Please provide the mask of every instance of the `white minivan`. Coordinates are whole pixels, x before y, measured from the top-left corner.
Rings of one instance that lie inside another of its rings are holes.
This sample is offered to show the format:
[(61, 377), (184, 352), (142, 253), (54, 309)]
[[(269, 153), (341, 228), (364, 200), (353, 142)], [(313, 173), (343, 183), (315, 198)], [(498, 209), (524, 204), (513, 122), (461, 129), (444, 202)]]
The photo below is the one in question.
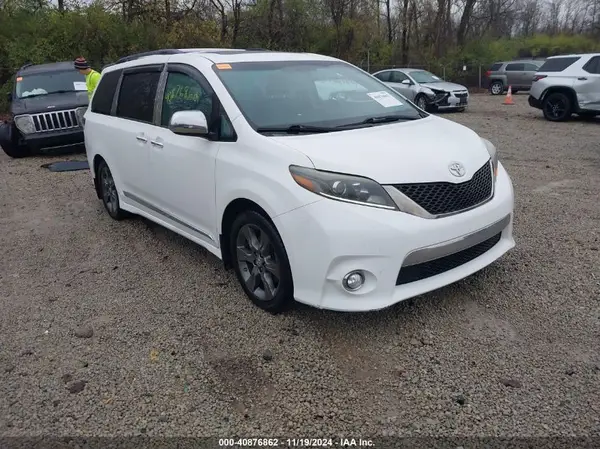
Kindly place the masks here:
[(342, 60), (314, 54), (224, 49), (161, 50), (129, 56), (106, 68), (85, 115), (85, 144), (96, 191), (111, 217), (118, 220), (132, 214), (143, 216), (205, 247), (235, 271), (243, 289), (255, 305), (274, 313), (297, 301), (321, 308), (343, 311), (377, 310), (457, 281), (494, 262), (515, 245), (512, 235), (514, 198), (512, 183), (492, 143), (462, 125), (424, 112), (373, 76)]

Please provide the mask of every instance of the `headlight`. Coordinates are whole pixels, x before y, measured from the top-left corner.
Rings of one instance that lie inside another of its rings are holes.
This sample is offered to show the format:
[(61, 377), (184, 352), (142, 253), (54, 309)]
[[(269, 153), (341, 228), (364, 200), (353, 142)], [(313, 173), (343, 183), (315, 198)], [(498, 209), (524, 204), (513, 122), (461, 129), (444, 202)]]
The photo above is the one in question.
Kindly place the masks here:
[(489, 140), (482, 138), (482, 140), (484, 143), (491, 158), (493, 167), (493, 172), (495, 177), (497, 176), (498, 172), (498, 156), (496, 148)]
[(14, 120), (15, 124), (19, 131), (23, 134), (30, 134), (36, 132), (32, 117), (29, 115), (21, 115), (15, 117)]
[(86, 113), (87, 109), (87, 107), (80, 107), (76, 109), (75, 112), (78, 122), (81, 127), (83, 127), (85, 123), (85, 119), (84, 114)]
[(398, 210), (395, 204), (383, 187), (374, 181), (367, 178), (317, 170), (298, 166), (290, 166), (290, 172), (295, 181), (302, 187), (316, 194), (335, 200), (356, 204), (391, 210)]

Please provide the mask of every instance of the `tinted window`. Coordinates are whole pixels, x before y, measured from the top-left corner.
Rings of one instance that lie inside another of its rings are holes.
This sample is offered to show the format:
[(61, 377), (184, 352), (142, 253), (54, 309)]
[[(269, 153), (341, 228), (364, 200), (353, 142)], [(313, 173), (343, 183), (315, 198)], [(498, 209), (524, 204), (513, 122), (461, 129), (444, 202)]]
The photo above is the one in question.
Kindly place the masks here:
[(198, 110), (204, 113), (207, 119), (210, 120), (212, 109), (212, 97), (198, 82), (187, 75), (175, 72), (169, 73), (163, 99), (161, 125), (167, 127), (172, 115), (176, 112), (181, 111)]
[(124, 74), (121, 85), (117, 108), (117, 116), (121, 117), (145, 122), (152, 123), (155, 97), (160, 76), (160, 72), (156, 71), (150, 72), (140, 72)]
[(560, 72), (564, 70), (580, 59), (579, 57), (561, 57), (559, 58), (555, 58), (549, 59), (540, 67), (539, 72)]
[(507, 65), (505, 70), (508, 71), (524, 71), (524, 64), (522, 63), (512, 63)]
[(375, 75), (375, 77), (382, 81), (387, 82), (389, 82), (390, 78), (391, 72), (387, 71), (388, 72), (383, 72)]
[(96, 92), (92, 102), (91, 109), (92, 112), (101, 114), (110, 115), (113, 101), (119, 79), (122, 71), (120, 70), (117, 70), (108, 72), (103, 75), (96, 89)]
[(403, 73), (398, 71), (394, 71), (393, 73), (392, 71), (391, 82), (397, 83), (401, 83), (404, 80), (408, 80), (408, 77)]
[(503, 63), (496, 63), (491, 66), (490, 71), (498, 71), (502, 67)]
[(589, 73), (596, 74), (600, 74), (600, 56), (596, 56), (589, 60), (584, 66), (583, 69)]
[(411, 77), (418, 83), (436, 83), (443, 82), (443, 80), (437, 76), (427, 71), (423, 70), (413, 71), (409, 72)]
[(227, 64), (222, 69), (215, 65), (214, 70), (248, 121), (255, 129), (266, 127), (286, 127), (291, 125), (308, 124), (319, 126), (333, 126), (353, 124), (366, 118), (397, 114), (417, 119), (422, 117), (420, 112), (395, 91), (374, 80), (371, 76), (346, 63), (335, 61), (314, 61), (287, 61), (243, 62)]
[(44, 95), (61, 92), (87, 91), (85, 84), (85, 76), (74, 70), (60, 71), (44, 73), (38, 73), (30, 75), (25, 74), (17, 76), (15, 89), (17, 97), (22, 98)]
[(537, 71), (539, 66), (530, 63), (526, 63), (525, 65), (524, 63), (524, 70), (527, 71)]

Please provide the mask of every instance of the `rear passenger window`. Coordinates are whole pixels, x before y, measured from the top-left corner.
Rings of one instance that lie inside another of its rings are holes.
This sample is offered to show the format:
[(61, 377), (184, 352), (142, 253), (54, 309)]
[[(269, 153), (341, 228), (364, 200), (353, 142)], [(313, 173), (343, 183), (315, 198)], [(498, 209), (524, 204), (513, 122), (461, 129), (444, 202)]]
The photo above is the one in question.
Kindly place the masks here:
[(174, 112), (182, 111), (197, 110), (203, 112), (207, 119), (210, 120), (212, 112), (212, 97), (198, 82), (187, 75), (180, 73), (175, 72), (169, 73), (163, 99), (161, 125), (167, 127)]
[(150, 71), (148, 72), (139, 72), (124, 74), (121, 85), (117, 108), (117, 116), (123, 118), (152, 123), (153, 117), (155, 97), (160, 76), (160, 72), (156, 71)]
[(523, 63), (512, 63), (507, 65), (505, 70), (508, 71), (523, 71), (525, 70), (524, 65)]
[(593, 74), (600, 74), (600, 56), (595, 56), (583, 66), (583, 69), (587, 72)]
[(536, 64), (527, 63), (525, 64), (524, 65), (524, 70), (527, 71), (532, 71), (534, 72), (538, 70), (538, 66), (534, 65)]
[(561, 57), (559, 58), (555, 58), (549, 59), (540, 67), (539, 72), (561, 72), (567, 68), (580, 59), (580, 57)]
[(103, 75), (96, 89), (96, 91), (91, 104), (91, 111), (95, 113), (106, 115), (110, 115), (113, 101), (117, 86), (122, 70), (113, 70), (115, 71), (108, 72)]
[(393, 73), (388, 71), (389, 72), (385, 72), (381, 73), (375, 75), (375, 77), (382, 81), (387, 82), (389, 82), (391, 73)]
[(501, 63), (496, 63), (491, 66), (490, 71), (499, 71), (503, 64)]

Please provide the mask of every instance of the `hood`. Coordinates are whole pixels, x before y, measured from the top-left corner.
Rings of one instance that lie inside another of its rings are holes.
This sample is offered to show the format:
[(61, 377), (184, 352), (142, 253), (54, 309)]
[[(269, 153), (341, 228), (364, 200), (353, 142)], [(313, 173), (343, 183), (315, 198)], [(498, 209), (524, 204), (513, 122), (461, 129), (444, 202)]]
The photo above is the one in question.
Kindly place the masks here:
[[(268, 137), (282, 144), (304, 153), (313, 163), (316, 169), (365, 176), (383, 184), (444, 181), (453, 182), (468, 180), (490, 157), (485, 144), (475, 132), (466, 127), (445, 119), (433, 116), (413, 121), (387, 124), (352, 130), (320, 134)], [(464, 177), (458, 178), (451, 175), (448, 167), (451, 162), (461, 162), (466, 170)]]
[(26, 98), (13, 98), (11, 105), (11, 111), (14, 115), (25, 114), (31, 114), (45, 112), (49, 112), (67, 109), (72, 109), (88, 105), (88, 100), (87, 91), (79, 91), (75, 92), (59, 93)]
[(464, 91), (468, 89), (464, 86), (459, 84), (443, 81), (445, 82), (425, 83), (421, 83), (418, 85), (425, 87), (436, 90), (440, 90), (448, 92), (457, 91)]

